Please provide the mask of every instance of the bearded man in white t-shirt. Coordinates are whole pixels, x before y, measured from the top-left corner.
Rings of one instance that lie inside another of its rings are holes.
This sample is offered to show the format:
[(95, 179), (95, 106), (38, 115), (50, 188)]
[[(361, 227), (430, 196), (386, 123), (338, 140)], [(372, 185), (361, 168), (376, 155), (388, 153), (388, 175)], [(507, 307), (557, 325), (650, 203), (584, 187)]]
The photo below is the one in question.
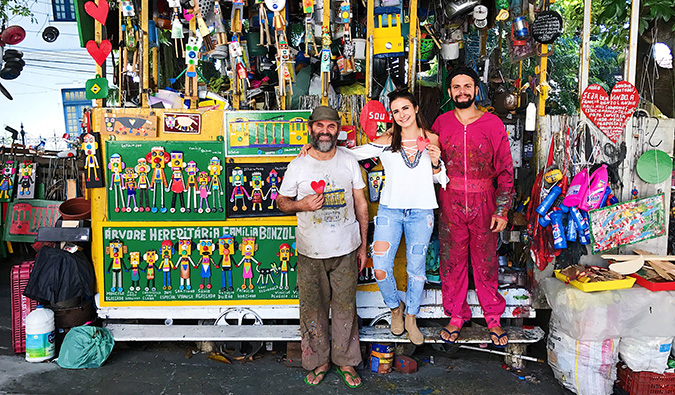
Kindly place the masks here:
[[(361, 386), (362, 380), (353, 368), (361, 362), (356, 306), (356, 289), (358, 274), (366, 264), (366, 236), (368, 224), (368, 205), (364, 192), (365, 185), (358, 162), (351, 156), (336, 149), (337, 139), (340, 127), (340, 118), (336, 110), (326, 106), (315, 108), (309, 120), (311, 147), (306, 155), (294, 159), (287, 168), (277, 201), (280, 210), (297, 216), (296, 238), (298, 255), (297, 282), (299, 293), (300, 325), (302, 340), (302, 363), (304, 368), (311, 371), (305, 378), (307, 385), (319, 385), (331, 367), (331, 363), (336, 365), (338, 373), (350, 388)], [(332, 324), (329, 334), (329, 312), (332, 308)]]

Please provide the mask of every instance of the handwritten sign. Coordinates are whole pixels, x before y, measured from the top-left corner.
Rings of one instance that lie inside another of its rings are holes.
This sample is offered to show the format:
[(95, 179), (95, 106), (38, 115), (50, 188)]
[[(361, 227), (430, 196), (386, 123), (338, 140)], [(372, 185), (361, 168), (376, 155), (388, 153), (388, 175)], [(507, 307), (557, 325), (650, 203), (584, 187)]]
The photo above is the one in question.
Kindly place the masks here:
[(391, 123), (392, 121), (391, 117), (385, 108), (383, 104), (376, 100), (370, 100), (362, 110), (360, 120), (361, 127), (371, 141), (375, 140), (377, 137), (377, 128), (378, 123)]
[(584, 91), (581, 100), (581, 108), (585, 115), (606, 135), (615, 143), (622, 134), (624, 129), (625, 125), (632, 115), (639, 102), (639, 95), (634, 85), (626, 81), (620, 81), (614, 87), (609, 98), (606, 92), (601, 86), (596, 84), (588, 86)]
[(538, 13), (532, 25), (532, 37), (538, 42), (544, 44), (551, 44), (560, 36), (563, 31), (563, 20), (560, 14), (554, 11), (545, 11)]

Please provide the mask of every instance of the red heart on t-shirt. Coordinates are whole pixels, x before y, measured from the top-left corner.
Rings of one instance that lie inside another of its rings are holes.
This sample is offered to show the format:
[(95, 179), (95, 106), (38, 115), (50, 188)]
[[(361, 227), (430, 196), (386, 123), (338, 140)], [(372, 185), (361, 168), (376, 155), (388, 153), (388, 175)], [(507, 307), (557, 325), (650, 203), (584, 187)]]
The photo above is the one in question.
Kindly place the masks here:
[(321, 194), (324, 191), (326, 184), (324, 180), (321, 180), (317, 182), (316, 181), (312, 181), (310, 185), (311, 185), (311, 187), (317, 194)]
[(430, 142), (431, 141), (427, 138), (423, 138), (422, 136), (419, 136), (416, 141), (416, 144), (419, 152), (421, 152), (429, 146)]

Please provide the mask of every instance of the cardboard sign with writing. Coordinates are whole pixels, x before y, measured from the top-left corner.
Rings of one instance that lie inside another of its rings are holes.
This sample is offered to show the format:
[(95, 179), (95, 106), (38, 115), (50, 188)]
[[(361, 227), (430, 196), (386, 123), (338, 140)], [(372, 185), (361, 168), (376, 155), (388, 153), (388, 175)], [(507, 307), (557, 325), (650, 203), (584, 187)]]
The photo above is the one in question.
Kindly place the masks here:
[(377, 137), (378, 123), (391, 123), (392, 121), (390, 114), (386, 110), (383, 104), (376, 100), (370, 100), (362, 110), (360, 120), (361, 127), (371, 141), (375, 140)]
[(544, 44), (551, 44), (560, 36), (563, 31), (563, 20), (560, 14), (554, 11), (544, 11), (537, 14), (532, 25), (532, 37), (538, 42)]
[(601, 86), (596, 84), (588, 86), (584, 91), (581, 100), (581, 108), (585, 115), (606, 135), (615, 143), (623, 133), (625, 125), (632, 115), (639, 102), (639, 95), (634, 85), (626, 81), (620, 81), (614, 87), (609, 98), (606, 92)]

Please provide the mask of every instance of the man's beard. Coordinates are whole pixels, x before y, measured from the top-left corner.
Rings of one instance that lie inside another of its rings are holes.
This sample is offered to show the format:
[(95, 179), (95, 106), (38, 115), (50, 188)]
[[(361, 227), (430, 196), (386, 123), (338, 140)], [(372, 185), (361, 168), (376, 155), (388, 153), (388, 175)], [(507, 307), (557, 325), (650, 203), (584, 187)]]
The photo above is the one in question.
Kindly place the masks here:
[(475, 97), (471, 97), (469, 100), (465, 101), (457, 102), (453, 97), (452, 101), (455, 107), (459, 109), (466, 109), (472, 106), (475, 100)]
[[(325, 153), (331, 151), (337, 144), (337, 134), (333, 135), (329, 133), (323, 133), (315, 134), (313, 131), (311, 134), (311, 144), (313, 148), (320, 152)], [(320, 137), (324, 135), (330, 137), (329, 141), (322, 140), (324, 141), (319, 140)]]

